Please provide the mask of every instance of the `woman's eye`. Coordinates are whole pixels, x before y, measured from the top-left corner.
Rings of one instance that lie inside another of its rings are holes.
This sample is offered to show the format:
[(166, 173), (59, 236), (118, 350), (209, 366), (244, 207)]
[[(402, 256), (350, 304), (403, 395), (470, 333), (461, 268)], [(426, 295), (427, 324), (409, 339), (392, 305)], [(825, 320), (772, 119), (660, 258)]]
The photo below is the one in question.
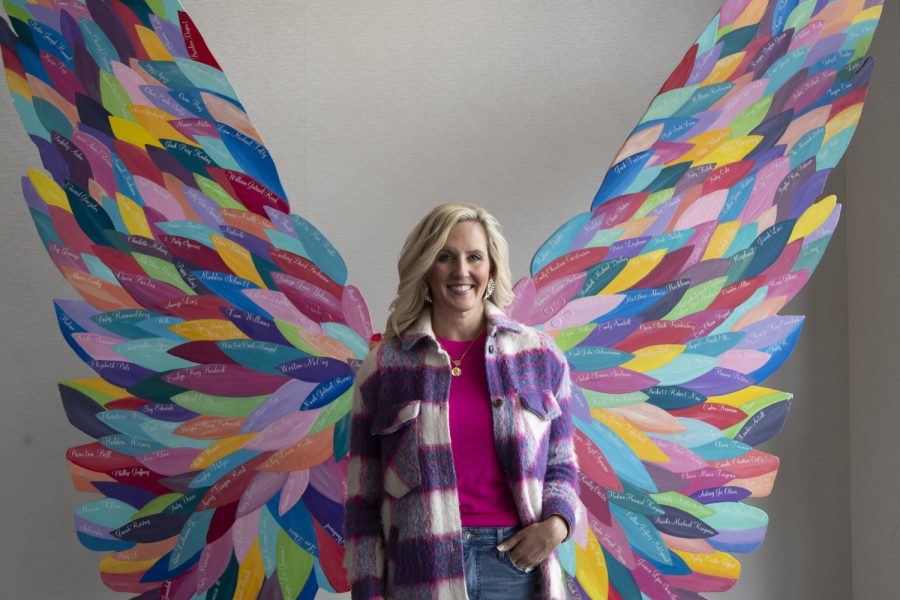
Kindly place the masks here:
[(479, 261), (482, 259), (481, 255), (471, 255), (470, 258), (470, 260), (474, 262)]

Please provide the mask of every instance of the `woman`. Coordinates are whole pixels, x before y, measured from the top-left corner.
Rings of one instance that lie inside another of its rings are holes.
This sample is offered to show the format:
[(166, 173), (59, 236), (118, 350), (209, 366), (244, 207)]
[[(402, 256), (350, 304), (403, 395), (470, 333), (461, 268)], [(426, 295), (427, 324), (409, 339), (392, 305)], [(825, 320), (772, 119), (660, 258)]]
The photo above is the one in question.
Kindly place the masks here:
[(571, 534), (575, 517), (577, 474), (568, 404), (571, 390), (567, 363), (548, 336), (509, 319), (498, 307), (507, 306), (513, 297), (507, 247), (496, 220), (481, 207), (447, 203), (432, 210), (410, 234), (400, 255), (398, 296), (391, 305), (385, 336), (360, 367), (353, 401), (345, 530), (346, 562), (354, 598), (564, 598), (563, 577), (554, 549)]

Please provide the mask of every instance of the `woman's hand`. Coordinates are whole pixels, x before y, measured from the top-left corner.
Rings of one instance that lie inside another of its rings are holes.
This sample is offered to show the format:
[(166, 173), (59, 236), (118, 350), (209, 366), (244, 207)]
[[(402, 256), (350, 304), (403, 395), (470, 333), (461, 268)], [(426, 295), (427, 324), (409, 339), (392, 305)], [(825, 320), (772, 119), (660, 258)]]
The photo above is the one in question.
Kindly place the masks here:
[(568, 536), (568, 527), (564, 519), (558, 515), (552, 515), (545, 520), (525, 527), (497, 546), (498, 551), (509, 551), (511, 560), (516, 567), (525, 571), (530, 571), (550, 556), (555, 549)]

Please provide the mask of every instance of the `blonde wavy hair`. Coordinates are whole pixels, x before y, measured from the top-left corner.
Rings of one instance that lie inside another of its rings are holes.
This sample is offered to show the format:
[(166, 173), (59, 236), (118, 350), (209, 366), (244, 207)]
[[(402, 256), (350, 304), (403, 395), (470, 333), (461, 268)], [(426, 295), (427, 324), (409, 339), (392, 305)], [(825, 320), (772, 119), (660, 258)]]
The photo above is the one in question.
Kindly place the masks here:
[(449, 236), (450, 230), (456, 225), (463, 222), (476, 222), (481, 224), (486, 234), (488, 251), (495, 288), (490, 300), (503, 310), (513, 300), (512, 277), (509, 265), (509, 254), (508, 245), (501, 232), (501, 227), (497, 219), (481, 207), (472, 204), (446, 203), (436, 207), (419, 222), (406, 239), (398, 261), (399, 282), (396, 296), (390, 305), (384, 336), (385, 340), (398, 335), (418, 319), (426, 305), (425, 298), (424, 280)]

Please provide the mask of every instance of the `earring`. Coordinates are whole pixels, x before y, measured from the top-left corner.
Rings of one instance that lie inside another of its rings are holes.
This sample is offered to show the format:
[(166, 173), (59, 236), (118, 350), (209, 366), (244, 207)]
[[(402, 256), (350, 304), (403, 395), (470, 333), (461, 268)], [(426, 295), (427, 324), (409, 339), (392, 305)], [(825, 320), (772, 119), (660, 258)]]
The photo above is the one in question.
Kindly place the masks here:
[(432, 299), (430, 295), (430, 290), (428, 285), (427, 282), (423, 281), (422, 284), (423, 289), (424, 299), (426, 303), (432, 303)]
[(495, 282), (493, 277), (490, 277), (487, 283), (486, 289), (484, 295), (484, 299), (489, 299), (492, 295), (495, 289)]

